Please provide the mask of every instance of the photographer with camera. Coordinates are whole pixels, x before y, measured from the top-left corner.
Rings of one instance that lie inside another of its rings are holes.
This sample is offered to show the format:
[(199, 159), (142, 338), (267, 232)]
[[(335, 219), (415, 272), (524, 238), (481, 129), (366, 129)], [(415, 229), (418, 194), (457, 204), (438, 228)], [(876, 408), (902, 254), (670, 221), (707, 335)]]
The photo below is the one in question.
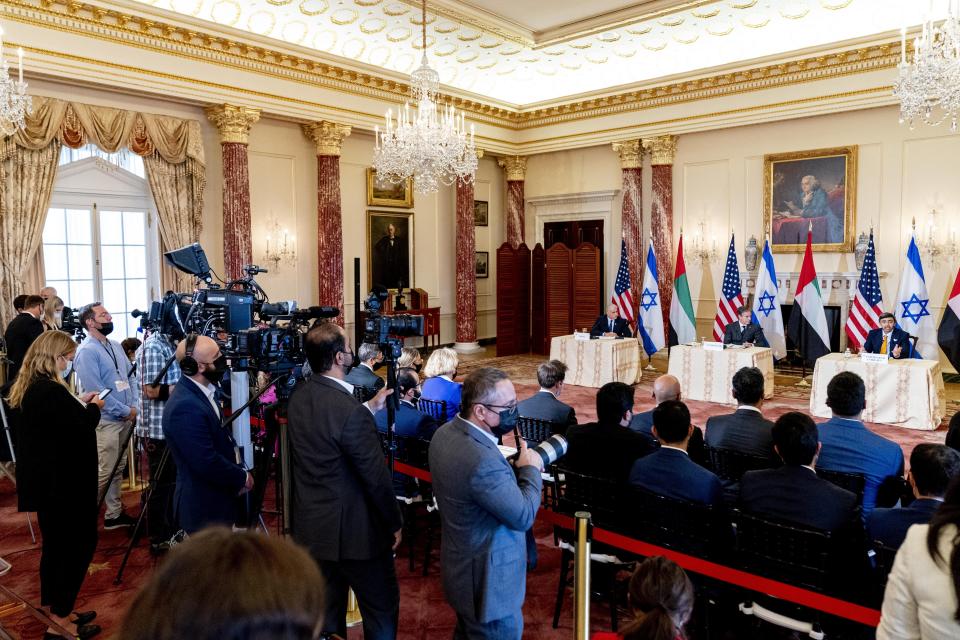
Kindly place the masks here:
[(175, 354), (174, 346), (169, 337), (158, 329), (148, 335), (134, 358), (138, 368), (137, 381), (141, 391), (139, 408), (140, 416), (134, 433), (142, 440), (147, 456), (150, 485), (153, 489), (146, 505), (148, 530), (151, 552), (156, 553), (168, 549), (168, 541), (177, 530), (173, 507), (173, 497), (176, 484), (176, 467), (169, 455), (161, 474), (157, 475), (161, 459), (166, 449), (162, 423), (163, 411), (174, 385), (178, 383), (181, 376), (180, 366), (173, 360), (156, 385), (151, 384)]
[(292, 494), (291, 521), (293, 538), (310, 551), (320, 568), (327, 585), (322, 631), (346, 637), (346, 619), (348, 587), (355, 592), (363, 619), (363, 631), (365, 640), (392, 640), (397, 636), (399, 611), (399, 591), (393, 554), (401, 539), (402, 520), (372, 414), (382, 409), (391, 390), (383, 389), (364, 405), (353, 396), (353, 386), (345, 380), (356, 358), (343, 329), (331, 321), (313, 326), (306, 334), (303, 346), (313, 374), (295, 389), (288, 403), (288, 423)]

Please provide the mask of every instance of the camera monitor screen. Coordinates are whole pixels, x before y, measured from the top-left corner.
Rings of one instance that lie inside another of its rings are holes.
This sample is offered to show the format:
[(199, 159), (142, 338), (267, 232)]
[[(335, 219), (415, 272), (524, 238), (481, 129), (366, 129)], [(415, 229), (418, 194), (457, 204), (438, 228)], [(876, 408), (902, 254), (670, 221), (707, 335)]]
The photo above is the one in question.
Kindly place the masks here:
[(182, 272), (188, 273), (204, 280), (209, 281), (211, 278), (209, 265), (204, 251), (198, 242), (170, 251), (164, 254), (166, 261), (172, 266)]

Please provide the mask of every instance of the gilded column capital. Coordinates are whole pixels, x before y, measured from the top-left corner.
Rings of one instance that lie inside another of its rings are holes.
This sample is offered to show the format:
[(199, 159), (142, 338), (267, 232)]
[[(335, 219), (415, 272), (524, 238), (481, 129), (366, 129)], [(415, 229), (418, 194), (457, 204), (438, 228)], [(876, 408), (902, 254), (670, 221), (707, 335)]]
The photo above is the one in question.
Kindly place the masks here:
[(651, 165), (669, 165), (673, 164), (675, 154), (678, 140), (677, 136), (669, 134), (653, 138), (646, 138), (642, 140), (644, 148), (651, 152)]
[(521, 181), (525, 180), (525, 175), (527, 160), (527, 156), (506, 156), (498, 158), (497, 162), (499, 166), (505, 169), (506, 177), (506, 181)]
[(302, 125), (303, 133), (316, 143), (316, 155), (340, 156), (343, 139), (351, 134), (351, 127), (326, 120)]
[(476, 155), (478, 159), (483, 158), (484, 156), (484, 150), (480, 148), (476, 148)]
[(249, 133), (252, 125), (260, 119), (261, 109), (225, 104), (206, 106), (205, 111), (208, 118), (218, 129), (221, 143), (235, 143), (248, 144)]
[(621, 169), (641, 168), (644, 149), (640, 139), (612, 142), (612, 149), (619, 155)]

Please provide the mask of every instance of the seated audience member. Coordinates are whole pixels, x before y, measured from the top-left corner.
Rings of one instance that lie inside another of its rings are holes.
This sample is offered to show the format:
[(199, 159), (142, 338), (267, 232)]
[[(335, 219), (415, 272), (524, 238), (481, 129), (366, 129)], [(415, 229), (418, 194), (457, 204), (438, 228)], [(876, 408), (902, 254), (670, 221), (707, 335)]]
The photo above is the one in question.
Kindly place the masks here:
[(960, 412), (957, 412), (950, 420), (948, 429), (945, 441), (945, 445), (958, 452), (960, 452)]
[(876, 635), (876, 640), (935, 639), (960, 638), (960, 607), (957, 602), (960, 589), (960, 543), (957, 533), (960, 522), (960, 479), (954, 478), (946, 493), (944, 502), (929, 524), (919, 524), (911, 526), (898, 552), (887, 581), (880, 619)]
[(56, 296), (45, 299), (43, 310), (42, 322), (46, 331), (55, 330), (60, 330), (62, 323), (62, 311), (64, 307), (63, 300)]
[(840, 372), (828, 383), (826, 404), (831, 408), (833, 415), (831, 419), (819, 425), (819, 436), (822, 447), (818, 462), (818, 468), (834, 471), (863, 474), (866, 480), (862, 507), (862, 516), (866, 520), (875, 507), (879, 487), (888, 476), (903, 477), (904, 459), (901, 446), (867, 429), (860, 418), (865, 405), (865, 388), (863, 380), (853, 372)]
[[(677, 401), (682, 400), (680, 380), (672, 375), (667, 374), (659, 376), (654, 382), (652, 396), (658, 405), (663, 402), (672, 400)], [(653, 409), (643, 412), (635, 413), (628, 426), (632, 430), (642, 435), (651, 445), (655, 449), (661, 445), (652, 432), (653, 420)], [(694, 431), (689, 441), (687, 451), (693, 461), (702, 465), (705, 459), (703, 430), (699, 427), (694, 425)]]
[(706, 444), (711, 447), (729, 449), (774, 460), (773, 443), (771, 431), (773, 423), (762, 416), (761, 410), (763, 402), (765, 380), (762, 372), (757, 367), (743, 367), (732, 378), (733, 396), (738, 402), (737, 410), (731, 414), (710, 417), (706, 423)]
[(552, 360), (539, 365), (537, 371), (537, 377), (540, 388), (538, 392), (518, 404), (519, 416), (550, 421), (558, 425), (554, 432), (564, 434), (568, 427), (577, 424), (574, 408), (558, 400), (564, 386), (564, 380), (567, 367), (563, 362)]
[(13, 305), (16, 315), (24, 311), (24, 306), (26, 301), (29, 296), (25, 294), (21, 294), (14, 297)]
[(946, 446), (929, 443), (921, 443), (914, 448), (910, 456), (910, 469), (906, 477), (916, 499), (904, 508), (878, 508), (873, 511), (867, 523), (870, 539), (879, 542), (888, 547), (897, 548), (903, 541), (910, 526), (929, 522), (942, 503), (944, 494), (951, 480), (960, 474), (960, 454)]
[[(400, 370), (397, 376), (399, 405), (396, 411), (394, 432), (397, 436), (430, 439), (439, 426), (434, 418), (417, 410), (415, 403), (420, 398), (419, 383), (419, 377), (413, 369), (405, 368)], [(374, 415), (377, 427), (381, 432), (386, 432), (387, 422), (387, 410), (385, 407)]]
[(397, 366), (398, 370), (404, 368), (412, 368), (419, 374), (423, 366), (423, 360), (417, 348), (403, 347), (400, 356), (397, 361)]
[(780, 468), (749, 471), (742, 477), (740, 485), (740, 505), (746, 512), (824, 531), (834, 531), (847, 527), (860, 528), (856, 495), (816, 475), (815, 468), (820, 448), (817, 425), (809, 416), (798, 412), (789, 412), (779, 418), (772, 428), (773, 448), (784, 463)]
[(646, 559), (638, 565), (630, 580), (628, 591), (628, 601), (631, 612), (631, 618), (621, 633), (604, 632), (593, 634), (592, 640), (684, 640), (683, 627), (691, 616), (695, 600), (695, 593), (692, 583), (680, 566), (665, 557), (655, 556)]
[(458, 354), (452, 349), (444, 347), (436, 350), (431, 353), (424, 368), (424, 374), (426, 379), (422, 384), (422, 399), (446, 402), (446, 420), (452, 420), (460, 410), (461, 394), (462, 385), (454, 380), (457, 374), (458, 362)]
[(752, 319), (752, 311), (750, 307), (742, 306), (737, 311), (738, 315), (738, 319), (725, 327), (723, 338), (723, 343), (727, 344), (742, 345), (746, 347), (768, 347), (769, 345), (763, 333), (762, 327)]
[(366, 390), (365, 398), (371, 397), (385, 385), (385, 380), (373, 371), (384, 357), (377, 344), (363, 343), (358, 350), (359, 365), (352, 368), (346, 376), (345, 381), (355, 386), (362, 387)]
[(139, 339), (132, 337), (131, 338), (127, 338), (121, 341), (121, 346), (131, 364), (134, 362), (135, 355), (142, 343)]
[(653, 432), (662, 445), (658, 450), (635, 462), (630, 472), (629, 481), (631, 485), (654, 494), (674, 499), (710, 505), (721, 503), (722, 497), (722, 484), (716, 475), (692, 461), (687, 454), (687, 446), (693, 431), (689, 411), (684, 403), (677, 401), (667, 401), (657, 406), (653, 412), (654, 425)]
[(631, 419), (634, 400), (634, 388), (621, 382), (610, 382), (600, 388), (596, 396), (597, 422), (570, 426), (567, 431), (568, 451), (562, 462), (563, 466), (573, 471), (591, 475), (611, 477), (621, 483), (625, 482), (635, 461), (653, 451), (649, 442), (626, 426)]
[(306, 551), (287, 539), (250, 532), (233, 532), (225, 528), (212, 528), (199, 533), (174, 548), (134, 599), (124, 618), (117, 639), (122, 640), (279, 640), (312, 640), (317, 637), (323, 611), (324, 591), (323, 580), (315, 562)]
[(591, 337), (620, 337), (622, 338), (631, 337), (633, 333), (628, 322), (624, 319), (619, 317), (619, 313), (617, 305), (611, 303), (607, 308), (605, 315), (599, 317), (590, 330)]
[(882, 354), (895, 359), (902, 359), (911, 357), (912, 351), (908, 333), (896, 326), (896, 319), (892, 313), (886, 312), (879, 316), (879, 327), (871, 330), (863, 344), (863, 352), (869, 353)]

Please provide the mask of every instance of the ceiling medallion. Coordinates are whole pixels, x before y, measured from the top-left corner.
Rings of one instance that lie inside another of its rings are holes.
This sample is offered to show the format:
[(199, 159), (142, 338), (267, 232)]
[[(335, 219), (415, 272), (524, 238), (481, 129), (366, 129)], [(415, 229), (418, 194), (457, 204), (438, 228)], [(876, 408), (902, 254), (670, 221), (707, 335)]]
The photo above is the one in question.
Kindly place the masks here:
[(709, 34), (717, 37), (729, 35), (734, 29), (734, 25), (728, 22), (723, 22), (710, 25), (706, 29)]
[(241, 15), (242, 10), (239, 4), (236, 0), (220, 0), (211, 7), (211, 18), (216, 22), (228, 26), (235, 26)]
[(758, 0), (741, 0), (739, 1), (732, 1), (728, 3), (731, 8), (738, 9), (747, 9), (751, 8), (756, 5)]
[(383, 0), (354, 0), (355, 4), (362, 7), (372, 7), (380, 4)]
[(820, 4), (824, 8), (830, 10), (838, 10), (843, 9), (847, 7), (851, 4), (853, 0), (821, 0)]
[(469, 42), (477, 40), (482, 37), (483, 34), (480, 31), (471, 29), (464, 29), (457, 35), (458, 39), (465, 42)]
[(351, 24), (359, 18), (359, 14), (356, 10), (348, 9), (338, 9), (333, 12), (330, 17), (331, 22), (339, 26), (343, 26)]
[(360, 29), (362, 33), (370, 35), (378, 33), (384, 30), (387, 26), (387, 22), (380, 18), (367, 18), (360, 23)]
[(644, 35), (648, 33), (652, 30), (652, 26), (646, 25), (644, 26), (637, 26), (629, 27), (625, 30), (629, 33), (633, 35)]
[(421, 5), (422, 27), (421, 47), (423, 54), (420, 67), (413, 72), (410, 79), (411, 97), (416, 104), (415, 111), (411, 110), (409, 101), (400, 109), (394, 122), (392, 110), (387, 111), (384, 131), (376, 126), (373, 165), (379, 178), (399, 185), (412, 177), (417, 192), (425, 193), (436, 192), (441, 184), (450, 185), (456, 183), (469, 184), (473, 182), (477, 168), (477, 153), (474, 141), (474, 125), (467, 132), (464, 114), (450, 105), (442, 106), (438, 104), (439, 90), (439, 73), (429, 66), (426, 51), (426, 0)]
[(404, 15), (409, 11), (409, 7), (401, 3), (396, 3), (396, 2), (385, 6), (383, 10), (386, 15), (394, 17)]
[(711, 18), (717, 16), (720, 12), (720, 7), (715, 7), (711, 9), (706, 9), (701, 8), (692, 10), (691, 14), (695, 17), (703, 19)]
[(327, 0), (301, 0), (301, 1), (298, 7), (301, 13), (306, 16), (316, 16), (326, 11), (329, 7)]
[(456, 32), (459, 28), (458, 24), (448, 21), (444, 21), (434, 27), (434, 31), (441, 34), (447, 34)]

